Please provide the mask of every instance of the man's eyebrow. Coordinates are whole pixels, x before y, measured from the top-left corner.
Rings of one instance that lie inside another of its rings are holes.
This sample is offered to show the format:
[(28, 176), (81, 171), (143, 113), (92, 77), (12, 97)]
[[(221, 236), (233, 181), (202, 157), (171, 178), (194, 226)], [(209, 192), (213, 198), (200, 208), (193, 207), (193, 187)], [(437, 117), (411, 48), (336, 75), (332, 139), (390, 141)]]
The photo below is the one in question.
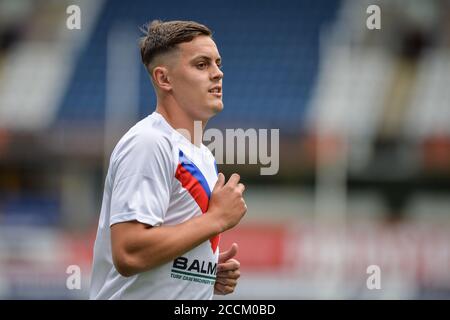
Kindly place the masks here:
[[(213, 60), (208, 56), (204, 55), (200, 55), (195, 57), (190, 61), (194, 61), (202, 59), (207, 60), (209, 62)], [(217, 61), (221, 61), (222, 60), (221, 57), (219, 57), (215, 60)]]

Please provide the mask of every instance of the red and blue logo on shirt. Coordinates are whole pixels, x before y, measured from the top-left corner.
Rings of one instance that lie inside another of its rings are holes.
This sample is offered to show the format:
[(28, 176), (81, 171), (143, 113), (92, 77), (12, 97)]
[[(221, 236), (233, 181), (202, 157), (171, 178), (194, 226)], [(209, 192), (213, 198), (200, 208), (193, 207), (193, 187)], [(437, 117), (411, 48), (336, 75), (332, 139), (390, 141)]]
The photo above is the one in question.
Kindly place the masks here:
[[(175, 176), (180, 182), (183, 188), (184, 188), (188, 191), (200, 208), (203, 214), (207, 212), (210, 196), (211, 198), (211, 191), (208, 184), (206, 179), (200, 170), (192, 161), (187, 158), (181, 150), (179, 150), (179, 162), (176, 171)], [(212, 249), (215, 254), (220, 238), (219, 234), (218, 235), (210, 239)], [(217, 174), (217, 168), (216, 171)]]

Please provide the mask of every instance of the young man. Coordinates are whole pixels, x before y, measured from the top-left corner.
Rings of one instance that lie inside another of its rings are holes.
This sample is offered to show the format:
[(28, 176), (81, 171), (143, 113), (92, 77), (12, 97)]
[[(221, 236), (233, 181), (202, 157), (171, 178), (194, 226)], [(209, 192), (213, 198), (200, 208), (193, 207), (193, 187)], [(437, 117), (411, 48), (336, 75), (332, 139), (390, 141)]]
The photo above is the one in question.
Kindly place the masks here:
[(214, 294), (228, 294), (233, 292), (240, 274), (238, 261), (232, 258), (237, 254), (237, 245), (233, 244), (229, 250), (219, 253), (219, 234), (237, 225), (247, 210), (243, 197), (244, 185), (239, 182), (240, 176), (234, 173), (226, 183), (224, 175), (217, 172), (214, 156), (194, 133), (194, 121), (201, 121), (203, 129), (209, 119), (223, 109), (221, 58), (208, 28), (195, 22), (183, 21), (154, 21), (148, 26), (147, 34), (141, 41), (141, 52), (142, 60), (150, 75), (157, 97), (156, 111), (139, 122), (122, 137), (112, 153), (106, 179), (102, 206), (94, 249), (94, 257), (90, 293), (90, 299), (211, 299)]

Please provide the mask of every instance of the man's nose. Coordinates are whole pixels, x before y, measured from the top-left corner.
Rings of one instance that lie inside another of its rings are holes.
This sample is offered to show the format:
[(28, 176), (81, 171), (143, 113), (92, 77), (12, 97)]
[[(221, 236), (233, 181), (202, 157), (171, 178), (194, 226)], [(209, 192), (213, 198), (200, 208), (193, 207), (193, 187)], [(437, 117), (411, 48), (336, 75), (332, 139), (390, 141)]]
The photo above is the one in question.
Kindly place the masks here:
[(224, 74), (222, 70), (217, 66), (215, 66), (215, 68), (211, 75), (212, 79), (217, 80), (221, 80), (223, 78)]

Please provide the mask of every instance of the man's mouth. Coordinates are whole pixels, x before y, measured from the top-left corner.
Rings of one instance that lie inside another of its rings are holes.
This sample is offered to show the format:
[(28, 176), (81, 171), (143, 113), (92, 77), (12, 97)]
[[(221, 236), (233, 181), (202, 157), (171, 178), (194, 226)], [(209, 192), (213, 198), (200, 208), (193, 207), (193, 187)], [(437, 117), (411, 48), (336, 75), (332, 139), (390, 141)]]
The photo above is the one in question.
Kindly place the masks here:
[(208, 92), (216, 96), (217, 97), (221, 97), (222, 95), (222, 90), (221, 86), (216, 86), (208, 90)]

